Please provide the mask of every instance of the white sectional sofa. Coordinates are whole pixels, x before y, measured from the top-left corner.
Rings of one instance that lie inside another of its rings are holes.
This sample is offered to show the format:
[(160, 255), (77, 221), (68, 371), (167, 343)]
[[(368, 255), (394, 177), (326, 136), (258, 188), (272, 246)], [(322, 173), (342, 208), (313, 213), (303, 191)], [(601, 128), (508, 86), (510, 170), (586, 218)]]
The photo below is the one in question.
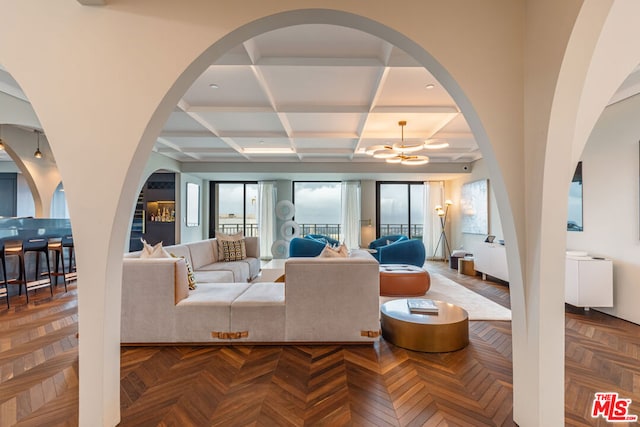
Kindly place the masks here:
[[(123, 270), (121, 343), (126, 344), (200, 343), (248, 342), (253, 343), (283, 343), (372, 342), (379, 338), (379, 270), (377, 261), (366, 251), (353, 251), (348, 258), (291, 258), (285, 262), (285, 283), (259, 282), (246, 282), (246, 267), (215, 265), (215, 239), (183, 245), (190, 253), (172, 253), (192, 260), (198, 281), (196, 290), (188, 290), (186, 263), (182, 258), (141, 259), (131, 255), (125, 256)], [(249, 276), (254, 277), (250, 261)], [(251, 244), (247, 243), (247, 256)], [(251, 255), (258, 255), (253, 249)], [(229, 281), (231, 271), (234, 277)]]

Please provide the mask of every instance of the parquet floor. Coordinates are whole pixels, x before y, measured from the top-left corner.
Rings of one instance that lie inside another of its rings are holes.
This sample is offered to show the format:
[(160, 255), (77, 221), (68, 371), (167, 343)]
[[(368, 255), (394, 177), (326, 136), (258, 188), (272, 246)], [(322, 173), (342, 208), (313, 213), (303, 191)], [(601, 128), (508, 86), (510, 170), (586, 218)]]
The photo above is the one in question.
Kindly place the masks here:
[[(510, 322), (473, 321), (470, 325), (470, 345), (461, 351), (439, 354), (428, 354), (402, 350), (382, 340), (374, 346), (223, 346), (201, 347), (134, 347), (121, 349), (121, 392), (122, 426), (282, 425), (287, 426), (318, 425), (334, 426), (345, 425), (382, 426), (458, 425), (462, 426), (513, 425), (512, 410), (511, 337)], [(52, 299), (46, 292), (39, 292), (29, 305), (13, 297), (11, 310), (0, 309), (0, 426), (71, 426), (77, 424), (77, 294), (73, 284), (67, 293), (58, 290)], [(640, 326), (601, 314), (568, 308), (566, 318), (566, 426), (607, 425), (602, 418), (595, 420), (589, 416), (595, 391), (615, 391), (632, 400), (630, 413), (640, 415)], [(507, 286), (456, 274), (442, 263), (429, 263), (429, 269), (443, 274), (505, 306), (509, 305)]]

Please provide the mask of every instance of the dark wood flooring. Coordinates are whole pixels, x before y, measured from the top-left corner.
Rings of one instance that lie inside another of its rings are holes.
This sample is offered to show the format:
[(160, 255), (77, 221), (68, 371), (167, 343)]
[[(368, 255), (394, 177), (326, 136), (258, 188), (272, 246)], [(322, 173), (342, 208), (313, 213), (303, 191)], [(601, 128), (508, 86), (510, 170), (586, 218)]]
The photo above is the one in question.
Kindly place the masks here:
[[(122, 426), (282, 425), (286, 426), (323, 425), (403, 426), (440, 425), (480, 426), (487, 425), (514, 425), (512, 418), (511, 322), (472, 321), (470, 325), (470, 346), (454, 353), (428, 354), (404, 350), (382, 340), (374, 346), (271, 346), (141, 347), (122, 348), (121, 391)], [(65, 294), (60, 287), (52, 298), (42, 290), (27, 305), (23, 298), (14, 297), (9, 310), (0, 307), (0, 426), (70, 426), (78, 424), (77, 297), (73, 284)], [(566, 314), (566, 426), (606, 425), (605, 420), (590, 418), (593, 394), (598, 391), (613, 391), (632, 400), (630, 413), (640, 415), (640, 326), (593, 311), (586, 312), (568, 307)], [(432, 262), (428, 267), (505, 306), (509, 306), (508, 286), (468, 276), (459, 276), (443, 263)]]

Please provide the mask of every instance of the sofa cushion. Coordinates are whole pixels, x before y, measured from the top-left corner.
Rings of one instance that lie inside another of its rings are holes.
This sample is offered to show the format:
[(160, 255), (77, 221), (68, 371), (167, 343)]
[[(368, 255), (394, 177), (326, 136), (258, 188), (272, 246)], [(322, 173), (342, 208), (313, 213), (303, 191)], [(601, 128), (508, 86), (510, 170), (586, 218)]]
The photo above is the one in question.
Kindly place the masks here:
[(249, 268), (249, 276), (248, 280), (252, 280), (256, 277), (257, 277), (260, 272), (261, 266), (260, 260), (256, 258), (250, 257), (248, 257), (241, 261), (239, 261), (247, 264)]
[(214, 271), (198, 270), (194, 272), (194, 274), (197, 282), (202, 284), (203, 283), (232, 283), (234, 280), (234, 276), (232, 272), (226, 270)]
[(253, 284), (231, 304), (230, 332), (248, 332), (247, 336), (236, 341), (280, 342), (285, 340), (285, 310), (284, 283), (275, 283), (264, 282)]
[(224, 270), (229, 271), (233, 273), (233, 282), (237, 282), (241, 283), (248, 282), (250, 277), (250, 273), (249, 264), (242, 261), (238, 262), (218, 262), (214, 263), (204, 266), (200, 267), (199, 271), (215, 271)]
[(188, 297), (180, 301), (177, 306), (181, 307), (206, 305), (215, 306), (221, 305), (226, 306), (230, 306), (233, 301), (247, 290), (251, 285), (247, 283), (203, 283), (195, 290), (190, 292)]
[(248, 288), (250, 284), (226, 283), (201, 283), (196, 291), (191, 291), (189, 297), (177, 304), (172, 315), (175, 316), (177, 334), (175, 341), (188, 343), (220, 341), (216, 338), (213, 338), (212, 333), (217, 332), (229, 332), (230, 325), (231, 303)]
[(186, 245), (190, 252), (191, 257), (192, 265), (195, 270), (198, 270), (201, 266), (209, 264), (218, 261), (214, 255), (213, 246), (214, 242), (210, 239), (201, 241), (187, 243)]
[(246, 258), (246, 249), (244, 239), (238, 240), (221, 240), (220, 242), (222, 249), (222, 260), (226, 262), (234, 261), (238, 261), (242, 260)]

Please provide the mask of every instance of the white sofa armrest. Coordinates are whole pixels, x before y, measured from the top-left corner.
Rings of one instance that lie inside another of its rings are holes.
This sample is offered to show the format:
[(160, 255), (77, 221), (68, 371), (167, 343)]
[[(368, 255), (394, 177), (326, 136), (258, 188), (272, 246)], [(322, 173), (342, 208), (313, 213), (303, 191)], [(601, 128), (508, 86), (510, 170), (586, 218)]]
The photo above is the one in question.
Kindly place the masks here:
[(160, 342), (171, 342), (175, 340), (175, 316), (173, 312), (176, 303), (188, 295), (188, 288), (185, 260), (174, 258), (146, 259), (124, 258), (123, 263), (122, 302), (121, 341), (125, 343)]
[(252, 257), (260, 260), (260, 252), (259, 237), (245, 237), (245, 241), (246, 253), (247, 257)]

